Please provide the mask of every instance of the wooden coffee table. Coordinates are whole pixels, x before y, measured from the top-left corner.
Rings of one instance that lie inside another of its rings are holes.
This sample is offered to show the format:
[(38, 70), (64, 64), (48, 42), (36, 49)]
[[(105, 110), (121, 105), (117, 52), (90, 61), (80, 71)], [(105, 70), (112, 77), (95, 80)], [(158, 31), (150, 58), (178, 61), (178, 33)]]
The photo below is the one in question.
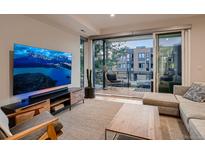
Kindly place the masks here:
[(124, 104), (115, 116), (111, 122), (108, 127), (105, 128), (105, 139), (107, 139), (107, 133), (108, 131), (127, 136), (138, 139), (156, 140), (160, 140), (161, 138), (161, 132), (159, 114), (158, 108), (154, 106), (143, 105), (129, 104)]

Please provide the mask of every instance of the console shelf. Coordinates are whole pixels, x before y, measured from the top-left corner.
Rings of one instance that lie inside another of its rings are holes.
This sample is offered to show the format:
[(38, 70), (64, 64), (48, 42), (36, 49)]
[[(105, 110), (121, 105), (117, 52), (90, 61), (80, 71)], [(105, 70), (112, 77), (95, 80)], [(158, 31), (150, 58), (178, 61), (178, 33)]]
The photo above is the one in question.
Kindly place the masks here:
[(52, 97), (51, 95), (50, 102), (50, 111), (52, 114), (56, 114), (57, 113), (61, 110), (65, 109), (70, 106), (70, 92), (68, 91), (66, 92), (65, 92), (53, 95)]
[[(56, 114), (62, 111), (63, 110), (68, 109), (68, 107), (71, 111), (72, 105), (81, 101), (85, 102), (84, 101), (84, 99), (83, 90), (80, 88), (69, 88), (69, 91), (67, 93), (65, 92), (54, 96), (50, 98), (50, 110), (52, 114)], [(78, 98), (77, 100), (76, 97), (73, 96), (77, 96)]]
[[(41, 108), (40, 112), (46, 111), (50, 111), (52, 114), (56, 114), (66, 109), (70, 109), (71, 111), (72, 106), (77, 103), (82, 101), (84, 104), (84, 94), (83, 89), (79, 88), (73, 88), (65, 89), (65, 88), (61, 91), (62, 90), (51, 91), (47, 93), (42, 93), (37, 95), (29, 96), (29, 98), (21, 101), (22, 102), (17, 102), (13, 104), (5, 105), (7, 106), (2, 106), (1, 108), (6, 114), (15, 113), (19, 112), (23, 110), (28, 110), (38, 108), (40, 107)], [(17, 119), (13, 119), (18, 123), (19, 123), (28, 118), (29, 118), (29, 115), (27, 113), (26, 115), (22, 115), (22, 117), (19, 116)], [(31, 113), (31, 115), (32, 117), (33, 113)]]
[(51, 103), (50, 107), (53, 107), (63, 103), (70, 100), (69, 98), (66, 98), (52, 103)]

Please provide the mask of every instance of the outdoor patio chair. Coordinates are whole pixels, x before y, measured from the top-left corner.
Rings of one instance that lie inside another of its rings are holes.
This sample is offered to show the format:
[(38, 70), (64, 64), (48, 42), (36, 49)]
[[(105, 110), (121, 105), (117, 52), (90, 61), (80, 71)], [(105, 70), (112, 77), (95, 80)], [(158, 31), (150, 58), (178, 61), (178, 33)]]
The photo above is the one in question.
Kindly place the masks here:
[(117, 74), (115, 73), (110, 73), (106, 72), (105, 75), (105, 79), (107, 87), (108, 86), (114, 87), (113, 86), (119, 87), (123, 86), (124, 82), (123, 84), (123, 80), (118, 80), (117, 78)]

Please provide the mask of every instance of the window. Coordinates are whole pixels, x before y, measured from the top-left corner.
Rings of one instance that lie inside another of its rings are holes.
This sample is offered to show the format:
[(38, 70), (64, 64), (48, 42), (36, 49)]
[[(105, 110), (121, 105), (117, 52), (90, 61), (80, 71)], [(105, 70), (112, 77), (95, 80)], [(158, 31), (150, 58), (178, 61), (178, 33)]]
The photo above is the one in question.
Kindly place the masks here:
[(138, 59), (140, 60), (144, 60), (145, 58), (145, 53), (138, 53)]
[(93, 41), (93, 46), (94, 44), (93, 48), (94, 50), (93, 54), (94, 58), (93, 63), (93, 73), (94, 71), (93, 81), (95, 88), (102, 88), (104, 83), (103, 82), (103, 71), (102, 71), (104, 67), (103, 68), (104, 64), (104, 56), (105, 52), (104, 54), (103, 40), (95, 40), (97, 41)]
[(84, 44), (85, 42), (82, 38), (80, 41), (80, 83), (81, 87), (84, 87)]
[(145, 67), (145, 64), (143, 63), (139, 63), (139, 68), (141, 68), (141, 69)]
[[(148, 35), (146, 36), (139, 36), (141, 37), (136, 36), (127, 38), (124, 37), (120, 38), (111, 38), (99, 40), (93, 40), (93, 55), (95, 58), (93, 62), (94, 84), (96, 89), (101, 88), (105, 88), (110, 85), (106, 83), (105, 72), (113, 72), (118, 74), (118, 80), (122, 80), (127, 84), (118, 84), (117, 87), (134, 87), (139, 91), (143, 90), (144, 91), (149, 91), (153, 90), (147, 85), (150, 85), (152, 77), (150, 74), (152, 74), (152, 70), (149, 68), (147, 68), (147, 63), (148, 61), (151, 67), (152, 59), (151, 54), (153, 46), (153, 42), (152, 35)], [(151, 77), (146, 81), (147, 73)], [(99, 53), (103, 53), (102, 54), (101, 59)], [(96, 43), (100, 41), (102, 43)], [(147, 69), (150, 72), (146, 72)], [(137, 77), (141, 75), (141, 77)], [(100, 68), (99, 66), (100, 63)]]
[(146, 66), (146, 71), (149, 71), (149, 63), (147, 63)]

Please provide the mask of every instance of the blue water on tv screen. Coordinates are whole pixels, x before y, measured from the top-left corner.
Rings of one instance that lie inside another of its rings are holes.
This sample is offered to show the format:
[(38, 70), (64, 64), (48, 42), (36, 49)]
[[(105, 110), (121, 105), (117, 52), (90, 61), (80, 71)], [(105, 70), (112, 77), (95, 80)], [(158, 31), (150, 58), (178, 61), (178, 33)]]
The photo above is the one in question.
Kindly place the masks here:
[(13, 94), (16, 95), (25, 93), (39, 90), (48, 88), (71, 84), (71, 70), (72, 58), (72, 54), (67, 52), (63, 52), (52, 50), (40, 48), (18, 44), (14, 44), (14, 54), (13, 77)]

